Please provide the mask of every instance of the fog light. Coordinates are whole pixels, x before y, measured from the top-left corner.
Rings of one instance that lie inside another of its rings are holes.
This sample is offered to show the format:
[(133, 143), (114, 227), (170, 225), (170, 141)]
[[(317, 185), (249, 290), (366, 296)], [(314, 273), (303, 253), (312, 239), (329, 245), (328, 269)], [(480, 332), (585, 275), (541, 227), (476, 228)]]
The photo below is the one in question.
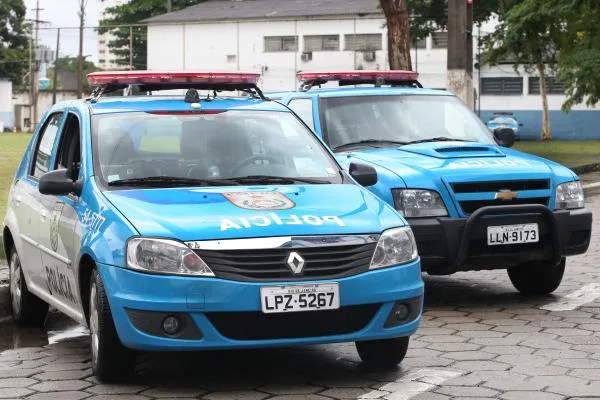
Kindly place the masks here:
[(407, 319), (410, 313), (410, 309), (407, 305), (403, 304), (399, 303), (401, 304), (396, 304), (394, 311), (394, 315), (395, 319), (399, 322), (401, 322)]
[(173, 335), (177, 333), (179, 329), (180, 326), (180, 322), (178, 318), (174, 316), (168, 316), (163, 320), (162, 325), (162, 330), (169, 335)]

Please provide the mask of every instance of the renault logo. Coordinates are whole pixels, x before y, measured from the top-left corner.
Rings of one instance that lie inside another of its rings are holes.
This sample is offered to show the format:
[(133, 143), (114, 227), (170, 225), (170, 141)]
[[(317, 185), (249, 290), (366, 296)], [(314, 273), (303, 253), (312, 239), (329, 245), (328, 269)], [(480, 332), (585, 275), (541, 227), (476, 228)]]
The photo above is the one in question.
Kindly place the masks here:
[(292, 251), (289, 255), (287, 260), (287, 264), (291, 270), (294, 274), (298, 274), (302, 272), (305, 262), (303, 258), (296, 252)]
[(501, 190), (495, 194), (495, 199), (506, 201), (508, 200), (512, 200), (518, 197), (518, 192), (514, 192), (509, 190)]

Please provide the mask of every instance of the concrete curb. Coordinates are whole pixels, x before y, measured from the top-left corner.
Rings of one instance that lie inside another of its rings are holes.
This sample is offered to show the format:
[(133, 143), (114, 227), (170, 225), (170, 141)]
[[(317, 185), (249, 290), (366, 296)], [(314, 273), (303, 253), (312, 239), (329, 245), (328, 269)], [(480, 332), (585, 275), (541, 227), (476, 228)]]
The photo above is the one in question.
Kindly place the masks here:
[(596, 163), (593, 163), (587, 164), (571, 167), (569, 167), (572, 171), (579, 175), (579, 174), (583, 174), (600, 170), (600, 162)]

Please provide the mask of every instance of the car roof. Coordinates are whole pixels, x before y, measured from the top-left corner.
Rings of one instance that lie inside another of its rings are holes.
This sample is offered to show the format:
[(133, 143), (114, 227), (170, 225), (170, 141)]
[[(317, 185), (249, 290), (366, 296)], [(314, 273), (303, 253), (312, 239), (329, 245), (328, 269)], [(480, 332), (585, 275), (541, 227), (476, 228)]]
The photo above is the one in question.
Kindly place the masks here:
[(365, 96), (372, 95), (428, 95), (455, 96), (452, 93), (445, 90), (440, 89), (397, 87), (334, 87), (332, 88), (314, 88), (304, 91), (277, 92), (273, 93), (267, 93), (264, 95), (280, 98), (288, 97), (293, 94), (304, 94), (308, 96), (327, 97)]
[[(103, 114), (121, 112), (144, 111), (184, 111), (197, 110), (196, 108), (192, 108), (191, 104), (184, 101), (184, 96), (154, 96), (134, 96), (112, 97), (105, 97), (94, 103), (90, 102), (89, 104), (92, 114)], [(259, 99), (243, 97), (237, 98), (227, 97), (217, 98), (208, 100), (202, 98), (200, 102), (201, 107), (200, 110), (240, 110), (271, 111), (290, 112), (287, 108), (276, 102)]]

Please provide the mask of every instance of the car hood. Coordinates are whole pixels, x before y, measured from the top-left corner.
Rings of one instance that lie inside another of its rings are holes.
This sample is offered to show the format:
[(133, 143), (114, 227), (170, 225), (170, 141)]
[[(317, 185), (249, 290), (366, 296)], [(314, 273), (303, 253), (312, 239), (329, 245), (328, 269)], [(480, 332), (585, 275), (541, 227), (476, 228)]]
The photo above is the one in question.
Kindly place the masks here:
[(330, 185), (259, 186), (241, 187), (185, 188), (118, 190), (104, 192), (109, 201), (127, 218), (141, 235), (175, 238), (184, 241), (277, 236), (377, 233), (391, 227), (402, 226), (407, 223), (390, 207), (362, 187), (351, 184)]
[(410, 145), (394, 148), (364, 150), (347, 154), (348, 159), (356, 158), (370, 163), (394, 173), (403, 180), (406, 187), (421, 188), (436, 188), (440, 183), (499, 180), (528, 179), (548, 179), (554, 176), (558, 176), (570, 180), (576, 175), (561, 165), (542, 158), (510, 149), (488, 144), (459, 142), (436, 142)]

